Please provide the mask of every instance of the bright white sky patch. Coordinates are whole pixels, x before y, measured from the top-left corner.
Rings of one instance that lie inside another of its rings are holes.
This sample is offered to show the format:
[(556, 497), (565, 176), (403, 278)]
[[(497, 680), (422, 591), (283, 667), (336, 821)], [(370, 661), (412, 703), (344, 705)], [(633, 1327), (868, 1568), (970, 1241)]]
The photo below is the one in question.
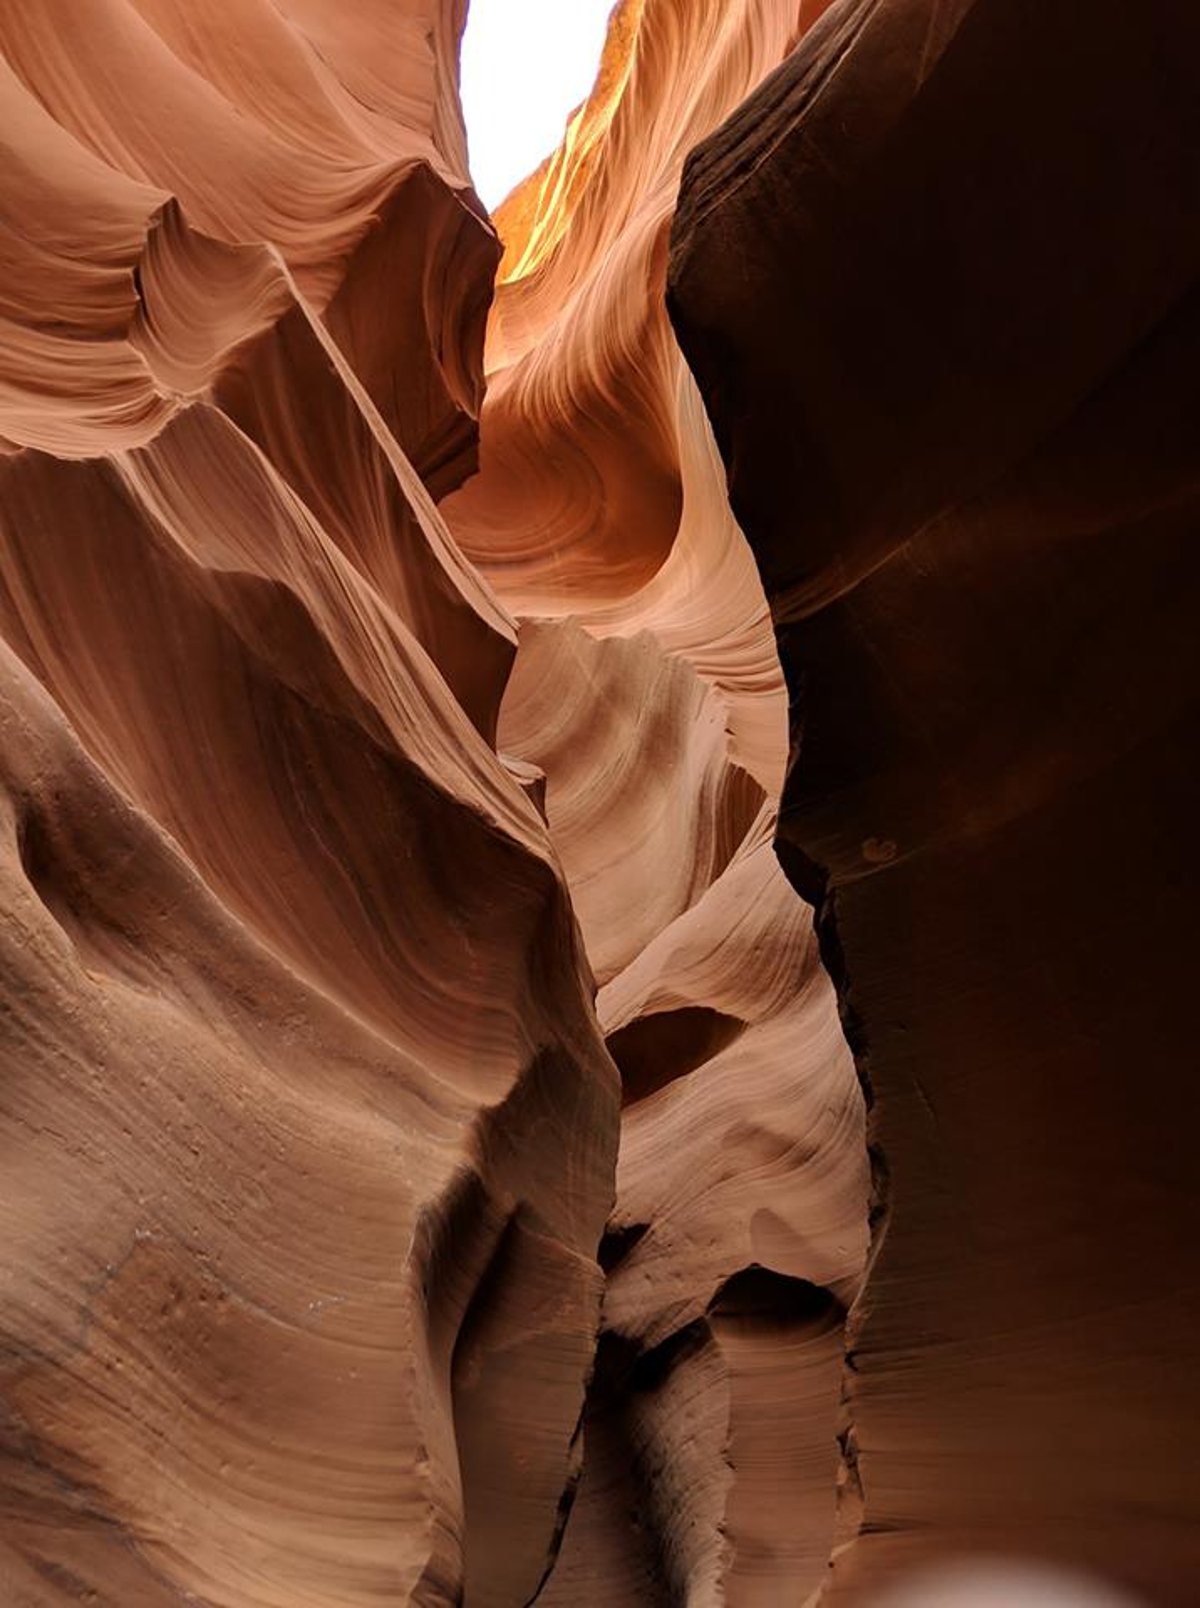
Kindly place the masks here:
[(596, 78), (612, 0), (471, 0), (461, 56), (461, 95), (469, 142), (471, 172), (477, 192), (488, 207), (493, 208), (559, 144), (569, 114), (588, 96)]

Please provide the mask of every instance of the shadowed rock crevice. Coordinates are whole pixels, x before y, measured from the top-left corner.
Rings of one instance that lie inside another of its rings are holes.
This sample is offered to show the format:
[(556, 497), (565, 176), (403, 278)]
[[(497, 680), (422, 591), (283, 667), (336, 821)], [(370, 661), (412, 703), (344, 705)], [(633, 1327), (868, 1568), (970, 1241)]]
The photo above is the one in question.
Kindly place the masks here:
[(647, 1232), (650, 1225), (643, 1223), (615, 1226), (610, 1224), (602, 1238), (598, 1252), (598, 1263), (605, 1274), (611, 1273), (634, 1249)]
[(650, 1347), (610, 1331), (602, 1332), (584, 1420), (585, 1466), (557, 1567), (540, 1602), (570, 1604), (602, 1557), (611, 1569), (616, 1602), (642, 1601), (676, 1608), (703, 1592), (718, 1592), (721, 1601), (767, 1604), (817, 1583), (824, 1574), (833, 1515), (834, 1429), (832, 1414), (819, 1403), (836, 1390), (844, 1309), (832, 1292), (757, 1265), (730, 1275), (713, 1294), (704, 1314)]
[(606, 1045), (622, 1076), (622, 1103), (629, 1106), (686, 1075), (737, 1040), (747, 1024), (706, 1006), (692, 1006), (641, 1016), (608, 1036)]
[(730, 1276), (713, 1295), (708, 1307), (710, 1317), (766, 1327), (818, 1326), (830, 1319), (839, 1323), (844, 1317), (844, 1310), (831, 1292), (802, 1279), (787, 1276), (765, 1267), (753, 1265)]

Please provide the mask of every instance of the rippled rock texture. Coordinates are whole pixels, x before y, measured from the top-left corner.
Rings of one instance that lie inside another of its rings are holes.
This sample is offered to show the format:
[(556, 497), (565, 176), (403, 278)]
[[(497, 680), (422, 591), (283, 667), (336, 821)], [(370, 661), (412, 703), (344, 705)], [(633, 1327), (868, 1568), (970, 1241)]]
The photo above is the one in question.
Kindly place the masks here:
[(782, 59), (803, 24), (794, 5), (627, 4), (615, 16), (601, 81), (557, 157), (511, 201), (487, 361), (484, 472), (475, 479), (485, 326), (501, 245), (469, 187), (455, 77), (462, 5), (390, 0), (52, 0), (3, 12), (3, 389), (0, 393), (0, 716), (5, 1194), (0, 1575), (5, 1603), (281, 1608), (550, 1602), (773, 1601), (822, 1576), (832, 1533), (842, 1323), (867, 1250), (861, 1093), (805, 906), (782, 876), (770, 844), (787, 740), (785, 693), (762, 589), (726, 502), (720, 461), (663, 309), (667, 229), (684, 155)]
[(0, 1605), (136, 1608), (769, 1608), (866, 1599), (898, 1564), (980, 1542), (1097, 1563), (1180, 1605), (1199, 1569), (1186, 1467), (1191, 1415), (1189, 1054), (1196, 576), (1190, 550), (1198, 179), (1194, 24), (1175, 6), (1065, 8), (1007, 0), (621, 0), (595, 89), (544, 166), (489, 221), (471, 190), (455, 79), (461, 0), (45, 0), (0, 9), (0, 321), (0, 1133), (4, 1148), (0, 1329)]
[(2, 1598), (5, 1603), (355, 1605), (528, 1601), (547, 1569), (593, 1353), (601, 1280), (594, 1254), (612, 1203), (619, 1094), (560, 862), (534, 805), (494, 747), (497, 713), (517, 644), (514, 621), (451, 539), (434, 503), (473, 466), (483, 327), (499, 248), (468, 183), (455, 80), (459, 7), (381, 0), (347, 9), (321, 0), (58, 0), (3, 11), (4, 392), (0, 398), (0, 550), (4, 1221)]
[(778, 844), (792, 882), (819, 906), (823, 943), (870, 1088), (878, 1215), (871, 1272), (851, 1328), (843, 1519), (830, 1600), (855, 1602), (908, 1559), (978, 1546), (1090, 1562), (1166, 1604), (1194, 1602), (1200, 1562), (1195, 1463), (1197, 1298), (1193, 1124), (1197, 767), (1197, 511), (1200, 216), (1200, 19), (1180, 4), (1066, 6), (1012, 0), (844, 0), (689, 164), (673, 232), (670, 294), (675, 324), (713, 416), (738, 517), (756, 553), (790, 684), (793, 747)]
[(607, 1278), (595, 1371), (582, 1428), (583, 1470), (559, 1558), (540, 1601), (557, 1608), (723, 1603), (751, 1608), (801, 1601), (825, 1580), (835, 1521), (843, 1325), (867, 1256), (869, 1187), (862, 1096), (807, 907), (784, 878), (771, 844), (787, 748), (786, 693), (760, 579), (728, 506), (722, 465), (664, 308), (667, 239), (684, 157), (776, 67), (811, 19), (793, 4), (652, 0), (616, 11), (597, 88), (554, 157), (507, 201), (496, 218), (505, 246), (487, 338), (480, 472), (442, 505), (454, 535), (519, 621), (519, 649), (498, 722), (500, 745), (544, 778), (544, 807), (598, 985), (598, 1018), (622, 1081), (622, 1116), (615, 1205), (600, 1254)]

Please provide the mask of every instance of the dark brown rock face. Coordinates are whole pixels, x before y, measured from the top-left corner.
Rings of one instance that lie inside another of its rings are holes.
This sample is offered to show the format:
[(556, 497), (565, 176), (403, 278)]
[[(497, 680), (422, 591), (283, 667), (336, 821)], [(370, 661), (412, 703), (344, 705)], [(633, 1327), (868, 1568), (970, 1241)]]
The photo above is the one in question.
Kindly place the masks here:
[(794, 884), (819, 903), (826, 955), (869, 1089), (878, 1199), (872, 1271), (851, 1319), (843, 1525), (831, 1596), (850, 1599), (907, 1560), (980, 1545), (1095, 1565), (1165, 1603), (1194, 1602), (1200, 1567), (1195, 1387), (1187, 1360), (1195, 1351), (1194, 993), (1200, 565), (1196, 542), (1200, 414), (1200, 13), (1180, 3), (1067, 5), (1030, 0), (865, 0), (833, 7), (784, 66), (690, 159), (673, 233), (669, 297), (676, 330), (705, 396), (729, 473), (733, 509), (753, 547), (771, 604), (791, 694), (792, 752), (778, 852)]

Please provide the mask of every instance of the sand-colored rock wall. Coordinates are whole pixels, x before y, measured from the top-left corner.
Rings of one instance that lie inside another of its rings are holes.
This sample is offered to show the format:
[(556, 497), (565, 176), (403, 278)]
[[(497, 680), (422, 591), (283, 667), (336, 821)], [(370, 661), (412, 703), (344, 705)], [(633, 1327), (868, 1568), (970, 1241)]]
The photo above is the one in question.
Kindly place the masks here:
[(219, 1604), (224, 1608), (526, 1602), (548, 1567), (594, 1347), (601, 1279), (594, 1256), (612, 1201), (619, 1096), (565, 882), (541, 818), (493, 747), (498, 707), (517, 643), (513, 620), (449, 535), (434, 503), (473, 463), (483, 327), (499, 247), (469, 187), (454, 77), (461, 7), (68, 0), (0, 14), (5, 128), (0, 520), (4, 1199), (2, 1601)]
[(455, 67), (464, 0), (41, 0), (0, 10), (0, 1608), (678, 1608), (796, 1608), (872, 1602), (908, 1569), (983, 1549), (1091, 1567), (1160, 1608), (1189, 1608), (1200, 1572), (1189, 1357), (1198, 1331), (1189, 1114), (1197, 650), (1194, 542), (1200, 23), (1171, 0), (1087, 8), (1013, 0), (619, 0), (595, 88), (544, 165), (489, 220), (470, 186)]

